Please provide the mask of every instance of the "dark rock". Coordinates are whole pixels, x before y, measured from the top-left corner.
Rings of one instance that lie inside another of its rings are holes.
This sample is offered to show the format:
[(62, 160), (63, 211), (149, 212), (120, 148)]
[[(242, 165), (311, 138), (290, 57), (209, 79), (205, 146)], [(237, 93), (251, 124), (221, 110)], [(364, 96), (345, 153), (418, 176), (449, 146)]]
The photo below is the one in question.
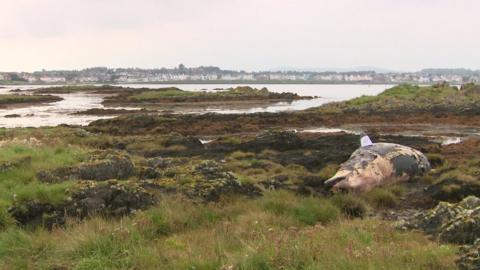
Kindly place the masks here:
[(476, 179), (470, 176), (462, 175), (458, 175), (452, 174), (452, 175), (443, 179), (428, 187), (425, 192), (427, 196), (429, 196), (438, 201), (457, 202), (469, 196), (480, 196), (480, 182)]
[(280, 174), (282, 175), (278, 175), (274, 176), (274, 180), (279, 182), (282, 183), (288, 180), (289, 178), (289, 176), (288, 175)]
[(100, 184), (92, 181), (82, 182), (80, 187), (78, 187), (69, 193), (70, 196), (68, 200), (60, 204), (55, 205), (51, 203), (33, 201), (17, 202), (8, 210), (13, 218), (22, 225), (29, 225), (33, 226), (42, 225), (47, 228), (51, 228), (57, 225), (64, 225), (66, 217), (74, 217), (82, 219), (89, 216), (98, 215), (109, 217), (115, 217), (127, 215), (138, 210), (144, 209), (153, 204), (155, 200), (153, 196), (137, 184), (127, 182), (123, 183), (115, 181), (110, 181)]
[(37, 226), (43, 226), (47, 228), (52, 228), (55, 224), (61, 225), (65, 223), (65, 218), (62, 214), (61, 207), (58, 207), (49, 203), (45, 203), (33, 201), (27, 201), (29, 202), (18, 203), (14, 204), (9, 210), (10, 215), (20, 224), (24, 225)]
[(306, 186), (313, 187), (321, 187), (323, 184), (325, 180), (323, 177), (316, 175), (304, 175), (306, 176), (302, 176), (301, 179)]
[(152, 179), (159, 178), (162, 174), (152, 167), (138, 167), (136, 168), (139, 179)]
[(255, 140), (244, 143), (240, 147), (246, 150), (258, 152), (264, 149), (271, 149), (281, 151), (296, 149), (302, 148), (303, 144), (302, 141), (296, 132), (290, 131), (268, 131), (256, 137)]
[(91, 180), (97, 180), (120, 179), (127, 179), (135, 174), (135, 168), (132, 162), (129, 157), (125, 156), (112, 156), (111, 158), (97, 162), (92, 163), (83, 165), (78, 168), (78, 174), (80, 179)]
[(127, 179), (135, 174), (135, 169), (134, 165), (128, 156), (110, 156), (105, 159), (94, 162), (81, 164), (77, 166), (59, 168), (49, 171), (41, 171), (37, 173), (37, 177), (41, 182), (54, 183), (69, 180), (97, 180), (97, 181), (113, 179)]
[(203, 148), (203, 145), (199, 139), (195, 137), (191, 136), (184, 136), (177, 134), (179, 135), (175, 135), (171, 136), (166, 140), (164, 146), (168, 147), (176, 145), (181, 145), (186, 147), (190, 149), (194, 149)]
[(17, 118), (22, 116), (18, 114), (9, 114), (4, 116), (6, 118)]

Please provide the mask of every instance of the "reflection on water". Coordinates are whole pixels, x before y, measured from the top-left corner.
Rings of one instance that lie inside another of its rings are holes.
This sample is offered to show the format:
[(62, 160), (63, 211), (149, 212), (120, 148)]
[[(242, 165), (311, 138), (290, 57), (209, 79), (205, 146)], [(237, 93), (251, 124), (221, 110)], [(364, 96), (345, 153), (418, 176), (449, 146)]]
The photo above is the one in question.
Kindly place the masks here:
[(193, 108), (179, 112), (182, 113), (208, 113), (231, 114), (251, 113), (264, 112), (274, 112), (291, 111), (302, 110), (310, 108), (319, 106), (325, 103), (329, 102), (329, 100), (322, 98), (315, 98), (310, 100), (297, 100), (290, 102), (281, 102), (260, 106), (248, 106), (248, 107), (244, 105), (238, 106), (235, 105), (234, 108), (226, 108), (226, 106), (208, 106), (205, 108), (199, 108), (201, 109)]
[[(256, 88), (261, 88), (265, 87), (274, 92), (289, 92), (296, 93), (303, 96), (315, 96), (319, 97), (309, 100), (300, 100), (289, 102), (282, 102), (261, 106), (257, 105), (227, 107), (209, 106), (190, 109), (191, 108), (183, 109), (178, 113), (207, 113), (212, 112), (225, 114), (230, 113), (245, 113), (290, 111), (307, 109), (313, 107), (319, 106), (327, 102), (350, 99), (362, 95), (375, 95), (392, 86), (390, 85), (352, 85), (280, 84), (249, 84), (249, 86)], [(72, 115), (72, 113), (85, 110), (97, 108), (105, 108), (101, 103), (105, 95), (82, 93), (75, 93), (73, 94), (57, 94), (65, 100), (23, 108), (0, 109), (0, 127), (26, 127), (55, 126), (60, 124), (81, 125), (85, 125), (95, 120), (103, 118), (108, 118), (113, 116)], [(217, 89), (224, 89), (239, 86), (235, 84), (186, 84), (176, 85), (154, 84), (130, 84), (121, 86), (137, 88), (148, 87), (148, 88), (177, 87), (181, 89), (193, 91), (214, 91)], [(18, 89), (23, 91), (38, 88), (48, 87), (48, 85), (33, 86), (27, 85), (18, 85), (13, 86), (2, 86), (6, 88), (0, 88), (0, 94), (7, 94), (11, 90)], [(13, 118), (6, 118), (3, 116), (17, 114), (21, 117)]]
[(317, 128), (305, 129), (300, 131), (300, 132), (313, 133), (336, 133), (341, 132), (359, 135), (362, 133), (352, 130), (335, 128), (319, 127)]

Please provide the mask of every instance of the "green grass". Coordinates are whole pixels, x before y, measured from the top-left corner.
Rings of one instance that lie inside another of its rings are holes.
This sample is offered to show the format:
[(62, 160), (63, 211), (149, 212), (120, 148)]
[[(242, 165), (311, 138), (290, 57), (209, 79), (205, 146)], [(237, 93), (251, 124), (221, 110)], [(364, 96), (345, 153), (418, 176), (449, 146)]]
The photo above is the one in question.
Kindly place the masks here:
[[(66, 225), (48, 230), (41, 226), (24, 228), (16, 225), (6, 210), (15, 201), (32, 200), (54, 203), (65, 201), (65, 192), (74, 182), (70, 181), (59, 184), (44, 184), (37, 181), (35, 175), (36, 171), (72, 165), (88, 159), (90, 155), (102, 155), (112, 150), (112, 145), (123, 144), (137, 165), (144, 160), (143, 151), (158, 147), (162, 149), (166, 136), (135, 136), (113, 137), (105, 135), (77, 136), (78, 129), (60, 127), (38, 129), (0, 129), (0, 164), (8, 162), (11, 166), (0, 174), (0, 269), (454, 269), (456, 248), (430, 241), (423, 234), (395, 230), (391, 223), (371, 217), (365, 213), (383, 205), (391, 196), (396, 200), (404, 192), (401, 187), (394, 186), (381, 189), (367, 195), (343, 194), (322, 198), (298, 195), (287, 191), (268, 191), (261, 197), (255, 199), (227, 194), (216, 203), (198, 203), (177, 195), (158, 194), (158, 203), (146, 210), (121, 218), (90, 217), (84, 220), (68, 219)], [(323, 179), (335, 172), (336, 164), (325, 165), (315, 173), (298, 164), (282, 165), (274, 162), (275, 151), (265, 150), (260, 153), (234, 152), (228, 154), (220, 164), (230, 170), (244, 182), (255, 183), (281, 175), (288, 184), (302, 184), (302, 177), (313, 176)], [(173, 164), (161, 173), (173, 172), (171, 178), (163, 179), (187, 188), (197, 180), (193, 170), (203, 158), (202, 156), (172, 158)], [(472, 161), (472, 166), (477, 166), (477, 162)]]
[(446, 84), (442, 84), (431, 86), (421, 86), (402, 84), (386, 90), (375, 96), (363, 96), (346, 101), (328, 104), (312, 110), (319, 110), (326, 113), (338, 113), (352, 111), (368, 112), (375, 111), (381, 112), (384, 111), (393, 111), (409, 109), (410, 110), (429, 110), (435, 107), (439, 107), (453, 109), (468, 108), (480, 101), (480, 91), (476, 91), (476, 86), (470, 86), (460, 90), (455, 87), (450, 86)]
[(363, 195), (364, 198), (372, 205), (377, 208), (392, 208), (396, 206), (397, 206), (399, 198), (398, 198), (401, 193), (396, 189), (391, 190), (394, 187), (380, 187), (372, 190)]
[(63, 184), (49, 185), (41, 183), (36, 180), (36, 173), (41, 170), (52, 169), (57, 167), (66, 166), (81, 162), (87, 158), (87, 152), (79, 147), (58, 145), (58, 146), (22, 144), (18, 142), (14, 142), (0, 146), (0, 164), (14, 164), (0, 172), (0, 205), (8, 205), (14, 201), (20, 201), (32, 199), (44, 202), (50, 202), (57, 203), (65, 199), (65, 194), (64, 190), (69, 186), (68, 182)]
[(53, 96), (43, 95), (26, 95), (6, 94), (2, 94), (4, 95), (0, 95), (0, 105), (4, 105), (22, 103), (26, 103), (45, 102), (52, 102), (61, 100), (61, 98)]
[(345, 216), (349, 217), (364, 217), (368, 211), (368, 207), (366, 202), (361, 198), (352, 194), (347, 193), (345, 194), (335, 194), (331, 199), (332, 203), (340, 209)]
[[(128, 100), (141, 102), (150, 101), (173, 101), (177, 102), (182, 101), (202, 101), (227, 100), (242, 100), (242, 98), (279, 98), (283, 95), (271, 92), (270, 92), (265, 88), (261, 89), (257, 89), (249, 87), (238, 87), (234, 88), (231, 88), (224, 90), (212, 92), (202, 91), (186, 91), (175, 88), (169, 88), (152, 90), (142, 91), (139, 93), (134, 94), (128, 97)], [(293, 97), (294, 95), (289, 96)]]
[(340, 210), (333, 205), (331, 201), (324, 199), (308, 198), (310, 197), (302, 198), (297, 198), (289, 192), (280, 191), (279, 192), (269, 193), (262, 200), (262, 205), (265, 210), (278, 215), (282, 215), (300, 224), (307, 225), (313, 225), (317, 223), (327, 224), (338, 219), (340, 215)]
[[(64, 228), (57, 228), (50, 232), (40, 228), (29, 232), (15, 227), (0, 232), (0, 267), (4, 269), (50, 269), (54, 268), (83, 269), (295, 269), (454, 269), (455, 248), (448, 245), (440, 245), (415, 232), (404, 232), (396, 230), (388, 223), (375, 219), (345, 219), (339, 216), (325, 224), (321, 219), (309, 218), (319, 213), (317, 206), (325, 204), (325, 199), (305, 198), (282, 192), (269, 194), (265, 198), (254, 200), (233, 197), (213, 205), (198, 205), (178, 197), (166, 197), (159, 206), (133, 216), (115, 220), (108, 220), (98, 217), (79, 223), (72, 221)], [(264, 205), (273, 200), (277, 205), (275, 210)], [(280, 207), (282, 197), (289, 202)], [(297, 209), (292, 211), (283, 208)]]

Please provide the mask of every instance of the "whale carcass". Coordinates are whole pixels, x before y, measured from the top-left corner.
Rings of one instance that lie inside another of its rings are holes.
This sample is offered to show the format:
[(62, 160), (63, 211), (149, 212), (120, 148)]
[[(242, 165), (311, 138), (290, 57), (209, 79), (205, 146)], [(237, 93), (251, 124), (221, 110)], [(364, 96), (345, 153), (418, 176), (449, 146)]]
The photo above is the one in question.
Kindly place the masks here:
[(370, 190), (375, 187), (395, 182), (405, 181), (410, 179), (416, 175), (422, 175), (430, 170), (430, 164), (426, 156), (419, 151), (409, 147), (397, 144), (389, 143), (372, 143), (368, 137), (364, 136), (361, 140), (362, 146), (353, 153), (347, 161), (342, 164), (336, 174), (325, 182), (324, 185), (332, 188), (333, 191), (343, 191), (362, 192)]

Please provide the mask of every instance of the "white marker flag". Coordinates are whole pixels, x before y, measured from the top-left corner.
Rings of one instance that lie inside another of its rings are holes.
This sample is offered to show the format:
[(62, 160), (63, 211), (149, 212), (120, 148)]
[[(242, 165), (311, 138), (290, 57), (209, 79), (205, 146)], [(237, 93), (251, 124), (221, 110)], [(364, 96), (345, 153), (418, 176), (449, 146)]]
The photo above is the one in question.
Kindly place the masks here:
[(362, 137), (361, 140), (361, 147), (363, 147), (373, 145), (373, 144), (371, 140), (368, 135), (366, 135)]

